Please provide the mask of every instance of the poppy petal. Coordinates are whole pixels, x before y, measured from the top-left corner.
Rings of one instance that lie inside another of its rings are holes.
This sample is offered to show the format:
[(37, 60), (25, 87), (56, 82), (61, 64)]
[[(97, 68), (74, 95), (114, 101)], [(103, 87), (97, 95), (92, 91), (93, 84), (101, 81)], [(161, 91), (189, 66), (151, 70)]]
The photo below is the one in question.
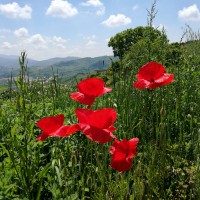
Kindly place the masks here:
[(119, 141), (116, 139), (115, 139), (111, 147), (110, 148), (110, 153), (113, 154), (114, 154), (115, 151), (117, 147), (120, 142), (121, 141)]
[(149, 88), (151, 84), (152, 83), (143, 79), (140, 79), (134, 83), (133, 82), (133, 86), (141, 90)]
[(65, 115), (61, 114), (60, 115), (48, 117), (43, 118), (37, 122), (37, 126), (42, 130), (47, 133), (52, 133), (59, 129), (63, 124), (64, 122), (64, 116)]
[(36, 139), (36, 141), (45, 141), (46, 139), (46, 138), (50, 137), (48, 133), (44, 132), (42, 132)]
[(86, 124), (79, 124), (80, 127), (82, 131), (85, 135), (87, 137), (94, 142), (100, 142), (98, 143), (103, 144), (107, 142), (110, 142), (113, 138), (111, 134), (108, 130), (104, 129), (100, 129), (96, 127), (90, 126)]
[(126, 160), (126, 154), (118, 150), (119, 151), (116, 150), (112, 157), (112, 161), (115, 162), (120, 162)]
[(95, 111), (90, 115), (88, 117), (88, 123), (93, 126), (103, 129), (109, 128), (115, 121), (116, 119), (117, 113), (114, 109), (110, 108), (102, 108), (104, 109), (100, 109)]
[(113, 126), (111, 126), (108, 128), (106, 129), (109, 130), (111, 132), (113, 132), (117, 130), (117, 128)]
[(138, 145), (139, 139), (138, 138), (134, 138), (128, 141), (129, 155), (128, 154), (127, 159), (129, 159), (135, 157), (136, 153), (137, 143)]
[(110, 152), (111, 154), (115, 154), (115, 152), (121, 152), (126, 155), (128, 155), (129, 152), (127, 151), (129, 151), (128, 142), (126, 139), (123, 140), (119, 142), (118, 140), (115, 140), (112, 146), (111, 145)]
[(70, 126), (67, 131), (67, 136), (72, 134), (76, 132), (81, 130), (79, 126), (79, 124), (73, 124), (75, 125), (70, 125)]
[(65, 137), (70, 135), (80, 130), (79, 126), (76, 124), (75, 125), (71, 125), (63, 126), (55, 132), (56, 133), (52, 135), (54, 136), (61, 137)]
[(138, 145), (139, 139), (140, 138), (132, 138), (134, 139), (130, 139), (128, 142), (129, 148), (130, 151), (134, 151), (135, 150), (137, 143)]
[(131, 160), (128, 162), (125, 160), (121, 161), (118, 162), (116, 161), (111, 161), (110, 166), (116, 170), (122, 172), (130, 170), (132, 166), (132, 160)]
[(95, 99), (95, 98), (94, 96), (90, 96), (79, 92), (76, 92), (71, 94), (70, 93), (70, 97), (74, 100), (79, 102), (85, 105), (92, 105)]
[(77, 108), (79, 109), (75, 109), (75, 113), (79, 121), (79, 123), (86, 123), (87, 125), (88, 121), (88, 116), (94, 112), (93, 110), (87, 109)]
[(111, 89), (113, 88), (108, 87), (104, 87), (102, 93), (103, 94), (105, 94), (113, 90)]
[(43, 141), (47, 139), (49, 137), (65, 137), (70, 135), (80, 130), (80, 126), (79, 128), (78, 124), (73, 125), (69, 126), (71, 125), (63, 126), (61, 126), (58, 130), (49, 134), (45, 132), (43, 132), (37, 137), (36, 141)]
[(120, 143), (119, 143), (117, 147), (118, 149), (119, 150), (124, 153), (128, 155), (129, 151), (129, 147), (127, 139), (122, 140)]
[(111, 131), (112, 132), (116, 130), (116, 128), (111, 125), (115, 122), (117, 113), (114, 109), (110, 108), (105, 108), (97, 110), (84, 109), (80, 108), (75, 110), (76, 115), (80, 123), (86, 123), (93, 126), (103, 129), (110, 129)]
[(138, 138), (134, 138), (130, 140), (125, 139), (121, 141), (119, 141), (116, 139), (114, 140), (113, 144), (110, 148), (110, 152), (112, 155), (112, 159), (110, 165), (113, 168), (119, 171), (126, 171), (130, 169), (132, 165), (132, 159), (136, 154), (136, 147), (139, 140)]
[(154, 80), (158, 78), (164, 74), (166, 72), (164, 66), (162, 64), (155, 62), (150, 62), (146, 64), (140, 68), (138, 74), (135, 76), (139, 79), (144, 79), (148, 81)]
[(78, 84), (78, 88), (81, 93), (92, 96), (97, 97), (103, 94), (104, 82), (102, 79), (98, 78), (88, 78), (86, 79), (85, 79)]
[(173, 82), (174, 74), (163, 74), (163, 75), (159, 77), (159, 78), (155, 80), (155, 84), (153, 84), (157, 87), (159, 87), (170, 83)]
[(115, 135), (108, 129), (105, 130), (108, 130), (110, 132), (110, 136), (114, 139), (117, 139)]

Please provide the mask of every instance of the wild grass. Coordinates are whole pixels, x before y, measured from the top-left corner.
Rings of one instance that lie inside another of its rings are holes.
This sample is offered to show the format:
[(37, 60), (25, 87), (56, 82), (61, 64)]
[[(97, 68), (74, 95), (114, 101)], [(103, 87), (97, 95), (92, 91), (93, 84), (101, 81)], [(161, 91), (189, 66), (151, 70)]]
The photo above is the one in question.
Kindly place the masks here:
[(140, 66), (133, 66), (129, 72), (123, 70), (107, 72), (107, 82), (113, 88), (112, 92), (95, 100), (94, 109), (106, 107), (111, 107), (117, 110), (117, 120), (114, 124), (117, 128), (116, 135), (118, 139), (138, 137), (140, 139), (137, 150), (137, 155), (134, 159), (132, 169), (126, 172), (118, 172), (109, 167), (110, 158), (109, 151), (110, 144), (101, 145), (90, 141), (81, 133), (76, 133), (69, 137), (61, 139), (53, 137), (43, 142), (36, 142), (36, 137), (41, 133), (36, 124), (38, 120), (44, 117), (65, 113), (65, 124), (72, 124), (77, 122), (74, 112), (75, 108), (83, 106), (69, 98), (71, 92), (77, 91), (75, 85), (61, 83), (56, 75), (52, 71), (52, 79), (40, 80), (29, 80), (29, 71), (26, 65), (26, 53), (23, 51), (19, 60), (20, 72), (16, 80), (10, 78), (8, 91), (0, 94), (0, 102), (0, 199), (37, 199), (66, 199), (73, 200), (84, 199), (105, 200), (160, 199), (200, 199), (200, 132), (199, 111), (200, 93), (199, 89), (200, 81), (199, 77), (200, 57), (199, 35), (190, 31), (186, 33), (189, 43), (181, 49), (182, 53), (178, 62), (172, 63), (167, 67), (167, 72), (175, 74), (175, 82), (154, 90), (139, 91), (131, 85)]

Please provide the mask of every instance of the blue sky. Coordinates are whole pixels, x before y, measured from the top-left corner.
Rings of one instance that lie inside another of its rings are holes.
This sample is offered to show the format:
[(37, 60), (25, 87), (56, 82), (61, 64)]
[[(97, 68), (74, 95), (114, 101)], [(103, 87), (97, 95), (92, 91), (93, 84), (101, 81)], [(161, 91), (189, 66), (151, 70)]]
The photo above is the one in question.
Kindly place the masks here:
[[(0, 0), (0, 54), (13, 55), (20, 55), (20, 52), (25, 50), (30, 58), (41, 60), (47, 59), (53, 57), (64, 57), (71, 56), (88, 57), (93, 57), (105, 55), (113, 55), (112, 48), (108, 48), (108, 40), (117, 33), (130, 28), (134, 28), (138, 26), (147, 26), (147, 12), (151, 7), (153, 0), (12, 0)], [(184, 29), (186, 24), (190, 26), (195, 32), (200, 29), (200, 0), (157, 0), (156, 9), (158, 12), (152, 25), (161, 29), (164, 26), (170, 42), (180, 41)]]

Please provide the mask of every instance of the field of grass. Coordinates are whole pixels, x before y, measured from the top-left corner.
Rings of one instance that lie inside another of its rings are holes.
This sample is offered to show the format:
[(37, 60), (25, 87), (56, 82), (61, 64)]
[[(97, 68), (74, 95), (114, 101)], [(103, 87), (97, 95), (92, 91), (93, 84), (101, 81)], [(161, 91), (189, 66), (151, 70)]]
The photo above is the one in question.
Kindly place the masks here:
[(16, 80), (10, 79), (8, 89), (0, 94), (0, 199), (30, 200), (63, 199), (75, 200), (82, 199), (107, 200), (174, 199), (195, 199), (200, 199), (200, 123), (199, 119), (200, 108), (199, 104), (200, 100), (200, 70), (200, 48), (199, 43), (195, 42), (198, 38), (190, 38), (192, 42), (183, 48), (183, 53), (177, 64), (171, 63), (167, 68), (167, 73), (174, 74), (174, 82), (159, 88), (148, 90), (139, 90), (131, 85), (136, 80), (135, 76), (141, 66), (133, 66), (128, 72), (122, 68), (116, 72), (109, 70), (104, 74), (96, 74), (106, 80), (106, 86), (112, 87), (112, 91), (96, 99), (91, 109), (112, 108), (117, 111), (117, 119), (114, 125), (117, 129), (114, 133), (119, 140), (135, 138), (139, 138), (136, 155), (133, 159), (133, 164), (131, 170), (124, 172), (119, 172), (110, 167), (111, 156), (109, 152), (112, 142), (101, 144), (93, 142), (80, 132), (75, 133), (68, 137), (61, 138), (51, 137), (42, 142), (36, 142), (36, 138), (41, 134), (41, 130), (36, 125), (39, 119), (49, 116), (53, 116), (63, 113), (65, 117), (65, 124), (74, 124), (78, 122), (74, 112), (75, 108), (83, 108), (84, 106), (70, 98), (70, 94), (77, 91), (76, 84), (80, 81), (76, 79), (72, 82), (64, 83), (59, 81), (59, 77), (52, 73), (52, 79), (44, 80), (29, 80), (28, 69), (25, 65), (26, 54), (22, 53), (20, 62), (21, 70)]

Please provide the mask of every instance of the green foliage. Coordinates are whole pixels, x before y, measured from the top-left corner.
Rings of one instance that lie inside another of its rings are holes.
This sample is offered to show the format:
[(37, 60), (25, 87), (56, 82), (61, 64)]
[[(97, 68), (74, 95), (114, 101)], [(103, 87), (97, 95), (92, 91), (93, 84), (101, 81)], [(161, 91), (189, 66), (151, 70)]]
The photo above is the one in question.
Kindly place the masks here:
[[(158, 30), (154, 28), (149, 26), (143, 27), (144, 26), (140, 26), (133, 29), (128, 29), (119, 33), (118, 33), (113, 37), (111, 37), (108, 43), (108, 46), (113, 48), (113, 50), (114, 56), (118, 56), (121, 60), (124, 56), (126, 52), (127, 53), (130, 49), (132, 47), (136, 44), (142, 40), (146, 42), (149, 46), (150, 43), (155, 43), (159, 41), (161, 41), (164, 43), (168, 43), (167, 36)], [(148, 47), (147, 50), (149, 50)]]
[[(77, 133), (63, 139), (55, 138), (49, 138), (43, 142), (34, 141), (40, 132), (36, 124), (38, 120), (44, 117), (65, 113), (65, 124), (72, 124), (77, 122), (74, 112), (74, 108), (82, 106), (68, 97), (70, 93), (76, 91), (76, 84), (87, 75), (81, 74), (64, 84), (60, 82), (57, 72), (52, 71), (51, 79), (43, 79), (29, 80), (29, 70), (26, 65), (26, 54), (23, 52), (20, 58), (20, 72), (17, 79), (10, 78), (8, 90), (4, 90), (0, 95), (0, 199), (64, 199), (92, 199), (97, 200), (108, 199), (113, 200), (118, 199), (122, 200), (143, 199), (200, 199), (200, 161), (199, 157), (200, 147), (200, 134), (199, 110), (200, 94), (199, 89), (200, 81), (199, 76), (200, 56), (199, 52), (200, 46), (198, 41), (187, 41), (182, 44), (168, 44), (164, 46), (156, 40), (151, 44), (152, 50), (148, 50), (148, 42), (141, 40), (134, 45), (140, 53), (132, 51), (134, 59), (130, 58), (131, 50), (125, 57), (128, 68), (124, 67), (124, 61), (117, 62), (113, 61), (113, 65), (104, 73), (98, 72), (94, 75), (104, 79), (109, 86), (113, 88), (112, 92), (100, 98), (96, 99), (93, 108), (106, 107), (116, 108), (118, 114), (116, 124), (117, 130), (115, 134), (119, 139), (136, 137), (140, 139), (137, 150), (138, 154), (133, 161), (133, 166), (130, 171), (123, 173), (118, 172), (109, 167), (110, 158), (109, 153), (110, 144), (102, 145), (95, 144), (89, 140), (81, 133)], [(175, 82), (158, 89), (140, 91), (132, 86), (138, 68), (148, 60), (149, 52), (151, 58), (157, 59), (161, 62), (167, 64), (167, 72), (175, 74)], [(147, 56), (137, 60), (137, 56), (141, 55), (142, 51)], [(147, 45), (147, 50), (142, 49)], [(115, 70), (117, 65), (120, 70)], [(166, 52), (160, 55), (162, 51)]]
[[(132, 68), (136, 66), (139, 67), (145, 64), (150, 61), (155, 61), (163, 63), (165, 60), (166, 55), (170, 45), (167, 43), (166, 42), (164, 38), (158, 38), (153, 41), (149, 43), (149, 39), (145, 38), (140, 40), (139, 41), (132, 45), (128, 52), (126, 52), (126, 53), (123, 60), (123, 65), (126, 70), (130, 70), (130, 68)], [(150, 52), (149, 53), (149, 48), (150, 48)]]
[[(124, 79), (116, 82), (112, 92), (101, 99), (97, 99), (95, 106), (115, 107), (119, 115), (115, 126), (119, 129), (116, 133), (119, 138), (131, 138), (136, 136), (140, 138), (138, 152), (131, 171), (124, 173), (119, 173), (112, 170), (108, 165), (110, 159), (108, 153), (109, 145), (102, 146), (94, 144), (81, 134), (76, 134), (64, 139), (51, 138), (42, 143), (35, 143), (35, 139), (39, 133), (38, 129), (35, 125), (37, 120), (44, 116), (62, 113), (66, 113), (67, 123), (73, 123), (75, 119), (72, 109), (78, 105), (66, 96), (74, 89), (67, 85), (61, 85), (56, 77), (50, 81), (41, 80), (29, 81), (23, 75), (27, 68), (23, 68), (16, 83), (18, 86), (15, 94), (8, 99), (2, 99), (1, 114), (1, 164), (1, 198), (8, 199), (16, 198), (25, 199), (66, 199), (66, 197), (73, 199), (157, 199), (194, 199), (198, 197), (198, 181), (197, 156), (199, 151), (198, 120), (199, 113), (196, 105), (199, 100), (197, 93), (198, 83), (195, 70), (191, 73), (189, 62), (183, 61), (180, 70), (170, 67), (170, 71), (175, 73), (176, 83), (154, 91), (138, 91), (130, 86), (133, 80), (130, 74), (123, 74)], [(185, 75), (188, 79), (181, 79)], [(189, 90), (191, 85), (194, 90)]]

